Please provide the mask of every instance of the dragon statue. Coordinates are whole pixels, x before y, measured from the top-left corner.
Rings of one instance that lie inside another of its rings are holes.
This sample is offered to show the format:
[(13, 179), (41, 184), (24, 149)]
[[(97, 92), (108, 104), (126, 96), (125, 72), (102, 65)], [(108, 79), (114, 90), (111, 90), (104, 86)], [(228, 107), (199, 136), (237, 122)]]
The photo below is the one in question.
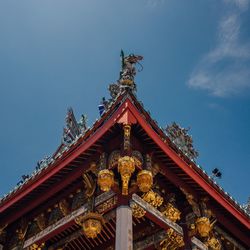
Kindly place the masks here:
[(121, 56), (120, 54), (121, 60), (121, 67), (120, 76), (119, 80), (115, 83), (109, 85), (109, 89), (112, 99), (115, 99), (119, 93), (121, 93), (123, 89), (131, 89), (134, 93), (136, 90), (136, 85), (134, 81), (134, 78), (136, 74), (136, 69), (135, 65), (138, 64), (141, 66), (141, 70), (137, 70), (140, 72), (142, 70), (142, 66), (139, 62), (144, 58), (142, 56), (138, 55), (131, 54), (127, 56), (125, 56), (123, 50), (121, 50)]

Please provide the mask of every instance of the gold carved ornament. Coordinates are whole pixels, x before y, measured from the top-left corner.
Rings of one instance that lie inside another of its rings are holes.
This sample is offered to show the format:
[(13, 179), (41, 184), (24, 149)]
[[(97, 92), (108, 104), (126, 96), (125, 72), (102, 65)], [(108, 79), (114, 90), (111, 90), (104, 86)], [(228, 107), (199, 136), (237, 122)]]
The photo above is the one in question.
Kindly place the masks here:
[(124, 157), (119, 158), (118, 163), (118, 170), (121, 176), (122, 180), (122, 195), (128, 195), (128, 187), (129, 181), (131, 176), (135, 170), (135, 162), (134, 158), (128, 156), (124, 156)]
[(114, 184), (114, 175), (112, 171), (107, 169), (102, 169), (104, 170), (100, 170), (98, 174), (98, 184), (101, 190), (105, 192), (110, 191), (111, 188)]
[(161, 206), (163, 202), (163, 198), (158, 194), (155, 192), (151, 190), (149, 191), (142, 196), (143, 200), (147, 202), (152, 205), (152, 206), (157, 207)]
[(177, 222), (175, 221), (180, 220), (180, 217), (181, 213), (176, 207), (175, 208), (173, 204), (169, 203), (168, 203), (165, 209), (162, 213), (164, 215), (170, 220), (174, 222)]
[(117, 196), (115, 196), (111, 198), (106, 201), (105, 201), (98, 206), (96, 207), (96, 211), (101, 214), (105, 213), (108, 210), (114, 207), (117, 203)]
[(124, 127), (124, 137), (129, 138), (130, 136), (131, 129), (131, 125), (127, 124), (125, 125), (124, 125), (123, 129)]
[(210, 232), (211, 232), (212, 229), (214, 224), (217, 221), (215, 220), (211, 223), (209, 218), (207, 217), (201, 217), (197, 219), (195, 223), (196, 229), (200, 236), (203, 237), (208, 237)]
[(153, 184), (153, 176), (151, 171), (147, 170), (142, 170), (138, 173), (137, 178), (137, 184), (140, 190), (140, 191), (144, 192), (148, 192), (151, 188)]
[(134, 82), (132, 81), (134, 80), (127, 79), (123, 79), (119, 81), (122, 82), (123, 85), (132, 86)]
[(77, 217), (75, 220), (76, 223), (82, 227), (83, 232), (87, 238), (96, 238), (99, 233), (101, 232), (103, 224), (104, 224), (104, 220), (101, 214), (96, 213), (92, 212), (88, 212), (86, 215), (82, 215)]
[(124, 125), (123, 130), (124, 128), (124, 149), (125, 151), (130, 149), (130, 140), (131, 126), (129, 124), (125, 124), (127, 125)]
[(208, 239), (205, 243), (209, 248), (209, 249), (214, 250), (221, 250), (221, 244), (219, 240), (213, 236), (212, 237)]
[(142, 218), (146, 213), (146, 211), (141, 207), (135, 203), (132, 203), (131, 205), (132, 215), (136, 218)]
[(43, 243), (39, 245), (35, 243), (28, 248), (30, 250), (42, 250), (42, 249), (45, 245), (45, 243)]
[(160, 244), (161, 250), (175, 250), (179, 248), (184, 246), (184, 241), (182, 236), (178, 234), (171, 228), (169, 228), (166, 232), (166, 236), (164, 240), (160, 242)]

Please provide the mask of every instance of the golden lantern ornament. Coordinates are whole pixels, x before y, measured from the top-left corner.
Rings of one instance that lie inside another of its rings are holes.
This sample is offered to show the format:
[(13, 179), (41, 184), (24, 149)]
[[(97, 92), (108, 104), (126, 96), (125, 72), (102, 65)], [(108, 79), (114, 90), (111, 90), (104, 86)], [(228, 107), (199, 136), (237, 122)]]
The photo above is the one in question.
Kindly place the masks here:
[(98, 174), (98, 184), (101, 190), (105, 192), (110, 191), (111, 188), (114, 184), (114, 175), (112, 171), (107, 169), (105, 169), (101, 170)]
[(211, 230), (212, 230), (213, 226), (213, 225), (215, 222), (215, 220), (212, 224), (209, 219), (210, 218), (205, 217), (201, 217), (197, 219), (195, 223), (197, 231), (201, 237), (208, 237)]
[(84, 233), (87, 238), (96, 238), (99, 233), (100, 233), (102, 229), (102, 225), (104, 224), (104, 220), (101, 214), (96, 213), (92, 212), (90, 212), (85, 215), (81, 216), (78, 216), (75, 220), (76, 223), (81, 226)]
[(162, 213), (163, 214), (170, 220), (174, 222), (177, 222), (175, 221), (180, 220), (180, 217), (181, 213), (173, 204), (169, 203), (168, 203), (165, 209)]
[(137, 184), (140, 190), (140, 191), (144, 192), (144, 193), (149, 191), (151, 188), (153, 184), (153, 176), (151, 172), (152, 171), (146, 170), (142, 170), (138, 173), (137, 178)]
[(119, 158), (118, 163), (118, 170), (121, 175), (122, 181), (122, 195), (128, 195), (128, 187), (129, 181), (131, 176), (135, 170), (135, 162), (133, 158), (128, 156), (124, 156), (124, 157)]
[(221, 250), (222, 247), (220, 242), (217, 238), (213, 237), (209, 238), (205, 243), (211, 250)]

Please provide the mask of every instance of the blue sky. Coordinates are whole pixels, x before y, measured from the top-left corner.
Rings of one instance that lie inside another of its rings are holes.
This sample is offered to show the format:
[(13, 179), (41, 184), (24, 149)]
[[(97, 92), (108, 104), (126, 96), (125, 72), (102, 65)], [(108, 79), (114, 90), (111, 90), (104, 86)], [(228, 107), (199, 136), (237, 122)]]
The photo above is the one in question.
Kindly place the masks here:
[(22, 174), (29, 174), (35, 167), (38, 160), (54, 152), (60, 143), (67, 107), (72, 106), (78, 119), (82, 113), (87, 114), (90, 126), (98, 116), (98, 105), (102, 96), (108, 97), (107, 85), (118, 79), (120, 65), (119, 56), (121, 47), (126, 52), (144, 55), (144, 70), (137, 75), (138, 98), (143, 101), (146, 109), (150, 110), (152, 116), (163, 127), (174, 121), (185, 127), (191, 127), (190, 133), (193, 137), (195, 146), (200, 154), (198, 162), (208, 173), (216, 166), (223, 172), (223, 178), (218, 182), (241, 203), (245, 203), (250, 193), (249, 183), (250, 171), (250, 50), (250, 0), (123, 0), (52, 0), (9, 0), (0, 2), (0, 113), (1, 117), (0, 130), (0, 156), (1, 160), (0, 195), (6, 193), (19, 181)]

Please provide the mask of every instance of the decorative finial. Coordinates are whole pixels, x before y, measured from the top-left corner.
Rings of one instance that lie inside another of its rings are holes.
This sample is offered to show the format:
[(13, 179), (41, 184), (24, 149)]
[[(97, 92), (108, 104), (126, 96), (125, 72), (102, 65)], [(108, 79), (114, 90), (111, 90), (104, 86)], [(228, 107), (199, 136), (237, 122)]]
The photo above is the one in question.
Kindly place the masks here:
[(136, 90), (136, 85), (134, 81), (134, 78), (136, 74), (136, 70), (135, 65), (138, 64), (141, 66), (141, 69), (137, 71), (142, 71), (142, 66), (139, 62), (144, 58), (141, 56), (132, 54), (125, 56), (123, 50), (121, 50), (120, 59), (121, 57), (121, 66), (120, 77), (118, 81), (116, 83), (109, 85), (110, 94), (113, 99), (120, 93), (125, 89), (129, 89), (133, 91), (134, 93)]

